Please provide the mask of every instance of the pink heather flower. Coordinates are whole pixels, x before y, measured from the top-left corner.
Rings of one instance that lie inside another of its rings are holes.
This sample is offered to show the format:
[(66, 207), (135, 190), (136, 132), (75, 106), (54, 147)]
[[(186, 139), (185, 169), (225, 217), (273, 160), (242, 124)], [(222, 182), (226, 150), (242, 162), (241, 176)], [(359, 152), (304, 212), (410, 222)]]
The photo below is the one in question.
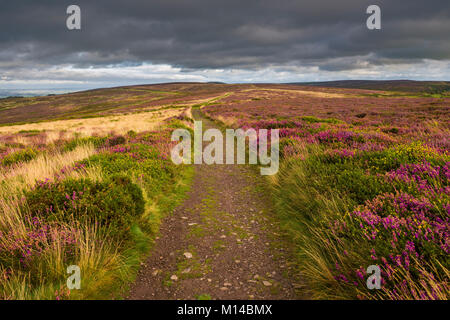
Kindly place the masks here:
[(357, 271), (356, 269), (356, 274), (362, 281), (364, 278), (364, 276), (363, 271), (362, 273), (360, 269), (358, 269)]

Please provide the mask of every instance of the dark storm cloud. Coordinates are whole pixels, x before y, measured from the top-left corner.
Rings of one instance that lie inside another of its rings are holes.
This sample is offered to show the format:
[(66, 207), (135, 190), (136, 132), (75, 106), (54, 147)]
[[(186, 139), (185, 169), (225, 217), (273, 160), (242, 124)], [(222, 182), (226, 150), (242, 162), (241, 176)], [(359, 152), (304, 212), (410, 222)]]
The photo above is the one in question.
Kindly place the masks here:
[[(30, 0), (7, 1), (1, 0), (0, 21), (0, 71), (30, 66), (37, 68), (53, 65), (66, 64), (84, 67), (124, 63), (164, 63), (189, 69), (232, 68), (257, 69), (272, 65), (317, 66), (324, 70), (350, 70), (366, 64), (376, 65), (415, 62), (425, 59), (450, 60), (450, 0), (406, 0), (402, 1), (382, 0), (352, 0), (348, 1), (326, 0), (305, 1), (301, 0), (151, 0), (147, 1), (85, 0), (68, 1)], [(66, 15), (65, 10), (69, 4), (78, 4), (82, 11), (82, 31), (68, 31), (65, 26)], [(365, 24), (367, 16), (365, 10), (369, 4), (378, 4), (382, 11), (382, 31), (368, 31)]]

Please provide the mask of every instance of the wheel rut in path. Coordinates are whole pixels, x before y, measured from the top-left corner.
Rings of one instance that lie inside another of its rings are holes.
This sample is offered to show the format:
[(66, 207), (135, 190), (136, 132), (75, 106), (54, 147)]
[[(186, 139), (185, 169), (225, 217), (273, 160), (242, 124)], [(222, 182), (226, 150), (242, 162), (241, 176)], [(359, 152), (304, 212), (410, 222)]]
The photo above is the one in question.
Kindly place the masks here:
[[(290, 276), (293, 267), (289, 262), (291, 253), (283, 244), (278, 226), (272, 216), (270, 200), (263, 186), (264, 180), (254, 169), (247, 165), (202, 165), (195, 165), (195, 173), (190, 190), (184, 202), (162, 221), (159, 235), (148, 259), (142, 265), (135, 282), (131, 287), (128, 299), (295, 299), (301, 298), (299, 293), (301, 285)], [(203, 120), (203, 130), (216, 126), (214, 123), (202, 117), (199, 111), (195, 109), (194, 114), (197, 120)]]

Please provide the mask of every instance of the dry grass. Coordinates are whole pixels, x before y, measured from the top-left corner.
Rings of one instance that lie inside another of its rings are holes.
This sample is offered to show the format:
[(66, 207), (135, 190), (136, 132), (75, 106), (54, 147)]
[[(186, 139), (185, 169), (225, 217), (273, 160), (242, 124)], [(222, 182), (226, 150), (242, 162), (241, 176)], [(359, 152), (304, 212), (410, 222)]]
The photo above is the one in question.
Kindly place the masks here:
[[(76, 240), (76, 263), (83, 272), (83, 286), (86, 290), (70, 292), (70, 299), (80, 299), (86, 296), (95, 297), (101, 293), (102, 287), (110, 285), (120, 276), (119, 270), (124, 262), (121, 255), (118, 251), (118, 244), (103, 240), (108, 238), (107, 232), (98, 230), (98, 226), (95, 222), (82, 224), (74, 220), (68, 222), (49, 225), (48, 234), (48, 241), (41, 242), (39, 259), (33, 262), (28, 272), (3, 269), (0, 265), (0, 299), (53, 299), (58, 296), (63, 299), (69, 298), (67, 291), (62, 292), (67, 278), (66, 268), (71, 263), (66, 260), (68, 248), (62, 235), (71, 234)], [(30, 232), (35, 229), (27, 206), (23, 199), (23, 192), (33, 186), (38, 179), (51, 178), (63, 168), (72, 165), (77, 161), (87, 158), (96, 152), (92, 144), (85, 144), (77, 147), (72, 151), (63, 153), (41, 154), (37, 158), (26, 163), (20, 163), (12, 167), (0, 171), (0, 230), (3, 234), (0, 238), (0, 247), (9, 248), (29, 237)], [(83, 171), (70, 171), (65, 175), (76, 178), (86, 177), (93, 179), (102, 179), (101, 169), (97, 168), (91, 168)], [(31, 290), (29, 284), (38, 281), (40, 285)]]
[(190, 108), (186, 109), (184, 113), (186, 117), (188, 117), (190, 119), (194, 120), (192, 113), (192, 107), (188, 107)]
[[(192, 118), (191, 107), (176, 107), (130, 114), (119, 114), (93, 118), (51, 121), (0, 127), (0, 136), (4, 142), (4, 149), (11, 154), (17, 147), (12, 142), (30, 145), (39, 150), (37, 157), (28, 161), (0, 167), (0, 262), (0, 300), (5, 299), (93, 299), (110, 297), (112, 293), (121, 290), (122, 281), (130, 278), (134, 271), (133, 266), (142, 248), (129, 248), (124, 252), (123, 243), (113, 238), (108, 229), (100, 226), (93, 217), (90, 221), (79, 222), (74, 216), (68, 216), (56, 221), (35, 215), (29, 208), (25, 197), (26, 191), (32, 189), (38, 180), (66, 178), (102, 180), (104, 175), (99, 167), (91, 167), (71, 170), (76, 162), (88, 158), (97, 152), (92, 143), (80, 144), (71, 151), (58, 151), (62, 149), (49, 144), (58, 140), (66, 141), (76, 137), (105, 136), (111, 134), (124, 135), (131, 130), (137, 132), (158, 130), (166, 119), (182, 115)], [(77, 265), (82, 271), (82, 290), (68, 291), (66, 285), (67, 275), (67, 265)]]
[[(37, 158), (26, 163), (20, 163), (7, 169), (0, 170), (0, 181), (2, 181), (0, 188), (0, 195), (10, 195), (18, 192), (18, 190), (28, 189), (29, 187), (33, 186), (36, 180), (41, 180), (47, 178), (52, 178), (55, 174), (60, 172), (62, 168), (73, 165), (75, 162), (89, 157), (95, 153), (95, 148), (90, 143), (76, 147), (73, 151), (63, 153), (41, 154)], [(96, 179), (100, 179), (100, 170), (93, 168), (82, 173), (76, 172), (71, 172), (69, 176), (77, 177), (81, 175)]]
[[(35, 130), (42, 131), (45, 135), (43, 143), (49, 144), (56, 140), (64, 138), (71, 139), (76, 135), (81, 137), (85, 137), (95, 135), (106, 135), (112, 132), (116, 134), (124, 134), (131, 130), (138, 132), (153, 130), (160, 126), (162, 121), (170, 117), (181, 115), (185, 109), (179, 109), (169, 109), (151, 112), (136, 113), (132, 114), (100, 117), (84, 119), (62, 120), (0, 127), (0, 135), (10, 135), (15, 134), (21, 131), (30, 131)], [(17, 135), (14, 140), (15, 142), (27, 145), (36, 140), (35, 136), (30, 137)]]
[(228, 127), (232, 127), (237, 123), (238, 119), (234, 117), (228, 117), (218, 116), (217, 119), (218, 120)]
[(233, 93), (235, 92), (227, 92), (223, 94), (217, 96), (217, 95), (210, 97), (202, 99), (192, 100), (186, 103), (182, 103), (185, 105), (189, 106), (200, 105), (208, 103), (212, 103), (216, 101), (218, 101), (226, 97), (227, 97)]
[(258, 92), (271, 91), (288, 93), (296, 95), (305, 96), (305, 95), (314, 97), (325, 98), (344, 98), (355, 97), (355, 95), (345, 94), (332, 93), (315, 91), (299, 90), (291, 89), (293, 90), (287, 89), (279, 89), (265, 88), (263, 89), (252, 89), (242, 90), (245, 92), (250, 92), (254, 91)]
[[(52, 241), (41, 243), (41, 254), (39, 260), (33, 264), (30, 272), (23, 272), (15, 270), (8, 274), (0, 265), (0, 300), (56, 299), (59, 295), (59, 299), (82, 299), (87, 296), (96, 298), (101, 295), (102, 289), (117, 280), (120, 276), (120, 269), (124, 262), (116, 243), (101, 240), (107, 238), (107, 235), (100, 231), (94, 224), (88, 225), (79, 225), (75, 220), (70, 223), (61, 224), (57, 227), (51, 226), (48, 232)], [(67, 256), (66, 247), (58, 233), (62, 228), (76, 239), (77, 247), (76, 258), (76, 264), (82, 271), (82, 290), (68, 291), (66, 287), (67, 271), (68, 262), (65, 257)], [(15, 229), (14, 236), (0, 238), (0, 245), (9, 246), (11, 242), (18, 241), (34, 228), (25, 220), (21, 220), (21, 229)], [(30, 291), (30, 282), (37, 279), (42, 284)], [(25, 217), (28, 213), (23, 211), (20, 215)], [(2, 279), (7, 274), (6, 278)]]

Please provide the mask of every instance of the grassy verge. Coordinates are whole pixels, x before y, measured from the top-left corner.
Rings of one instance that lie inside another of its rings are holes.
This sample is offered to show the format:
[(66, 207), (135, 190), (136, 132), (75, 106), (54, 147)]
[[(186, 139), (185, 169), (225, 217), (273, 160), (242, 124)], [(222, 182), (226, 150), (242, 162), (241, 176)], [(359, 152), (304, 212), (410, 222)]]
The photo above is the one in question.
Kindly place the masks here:
[(133, 237), (134, 246), (128, 248), (124, 253), (124, 262), (121, 268), (121, 279), (111, 287), (108, 291), (116, 294), (120, 297), (126, 296), (129, 286), (134, 280), (140, 267), (140, 263), (146, 258), (154, 243), (155, 239), (158, 234), (161, 220), (166, 215), (171, 213), (173, 209), (181, 203), (190, 187), (194, 171), (192, 166), (185, 166), (180, 172), (179, 177), (169, 192), (160, 195), (152, 202), (148, 200), (145, 215), (148, 220), (148, 230), (143, 230), (138, 224), (134, 224), (131, 229)]
[[(290, 157), (285, 159), (278, 174), (271, 182), (278, 215), (284, 229), (288, 231), (296, 246), (297, 261), (302, 275), (306, 280), (311, 296), (318, 299), (448, 299), (449, 294), (448, 223), (448, 160), (448, 156), (438, 154), (419, 143), (392, 147), (382, 151), (370, 151), (344, 156), (327, 154), (325, 147), (317, 144), (303, 145), (301, 158)], [(369, 290), (366, 283), (370, 274), (366, 270), (372, 264), (381, 268), (381, 290)]]
[[(0, 299), (103, 299), (120, 298), (126, 295), (129, 283), (133, 280), (140, 264), (150, 249), (158, 231), (161, 218), (172, 210), (181, 200), (188, 189), (192, 174), (192, 168), (187, 166), (175, 166), (169, 159), (171, 128), (183, 126), (182, 121), (173, 119), (159, 130), (138, 134), (131, 132), (124, 136), (111, 136), (103, 139), (94, 147), (91, 140), (69, 141), (57, 152), (50, 155), (46, 152), (27, 162), (20, 162), (2, 172), (4, 178), (1, 185), (0, 214)], [(66, 284), (68, 275), (67, 267), (71, 265), (77, 265), (81, 271), (81, 289), (68, 291)]]
[[(293, 120), (249, 120), (240, 124), (245, 127), (260, 129), (279, 129), (281, 159), (280, 170), (276, 175), (268, 178), (278, 219), (295, 249), (296, 265), (308, 291), (307, 296), (319, 299), (448, 299), (450, 290), (448, 285), (450, 262), (448, 255), (450, 251), (448, 239), (450, 206), (449, 181), (450, 175), (448, 150), (430, 142), (428, 129), (421, 135), (396, 130), (382, 131), (369, 125), (354, 127), (335, 119), (325, 119), (309, 116), (303, 116)], [(380, 270), (380, 289), (369, 289), (367, 283), (372, 273), (369, 266), (378, 266)], [(216, 121), (222, 119), (220, 114), (215, 114)]]

